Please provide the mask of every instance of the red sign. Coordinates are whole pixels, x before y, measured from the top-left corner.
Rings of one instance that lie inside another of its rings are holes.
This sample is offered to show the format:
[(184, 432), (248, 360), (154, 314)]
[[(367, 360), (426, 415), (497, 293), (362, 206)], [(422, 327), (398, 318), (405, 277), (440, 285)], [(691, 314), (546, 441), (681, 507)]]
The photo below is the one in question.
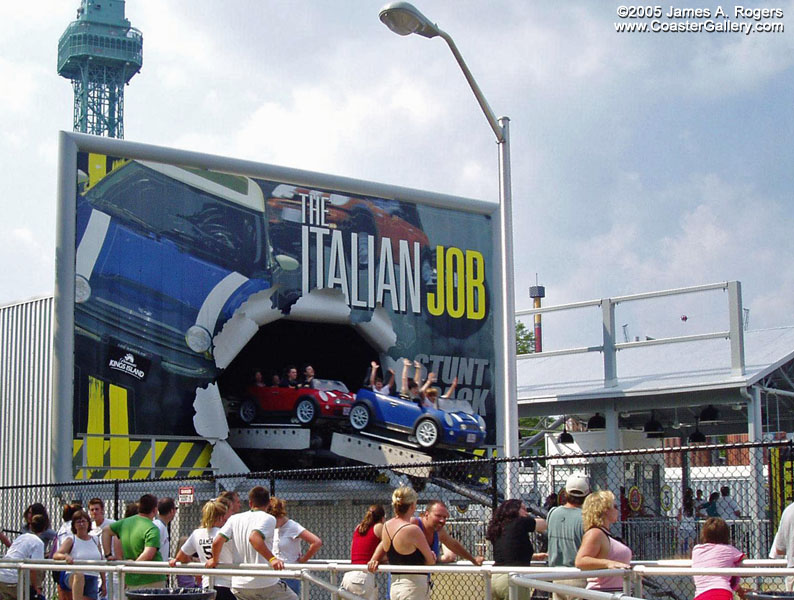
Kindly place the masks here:
[(178, 489), (178, 502), (180, 505), (193, 504), (195, 500), (195, 490), (193, 486), (180, 486)]

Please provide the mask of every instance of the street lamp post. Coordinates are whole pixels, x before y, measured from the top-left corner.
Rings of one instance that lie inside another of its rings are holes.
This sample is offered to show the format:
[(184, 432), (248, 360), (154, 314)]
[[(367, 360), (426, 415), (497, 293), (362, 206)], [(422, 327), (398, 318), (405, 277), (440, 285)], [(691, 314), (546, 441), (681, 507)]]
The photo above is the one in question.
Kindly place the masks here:
[[(501, 390), (502, 403), (497, 403), (497, 415), (502, 417), (503, 429), (497, 432), (497, 444), (503, 447), (504, 455), (508, 457), (518, 456), (518, 426), (515, 333), (515, 312), (513, 256), (512, 213), (509, 130), (509, 117), (501, 117), (497, 119), (450, 35), (440, 29), (409, 2), (392, 2), (382, 8), (379, 14), (380, 20), (395, 33), (403, 36), (417, 34), (427, 38), (440, 37), (446, 41), (472, 90), (496, 137), (499, 149), (499, 217), (498, 240), (499, 268), (503, 286), (497, 292), (499, 296), (497, 325), (500, 344), (497, 350), (497, 361), (502, 367)], [(514, 484), (508, 476), (506, 483), (507, 497), (515, 497), (511, 492)]]

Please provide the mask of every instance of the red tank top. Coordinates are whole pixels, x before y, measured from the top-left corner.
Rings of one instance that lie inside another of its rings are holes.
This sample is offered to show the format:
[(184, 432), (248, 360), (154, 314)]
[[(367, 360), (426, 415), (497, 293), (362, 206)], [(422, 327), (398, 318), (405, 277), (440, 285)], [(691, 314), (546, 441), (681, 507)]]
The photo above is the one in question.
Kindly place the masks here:
[(368, 529), (366, 534), (361, 535), (356, 527), (354, 531), (351, 547), (351, 564), (364, 564), (368, 563), (377, 547), (380, 542), (379, 538), (374, 535), (374, 525)]

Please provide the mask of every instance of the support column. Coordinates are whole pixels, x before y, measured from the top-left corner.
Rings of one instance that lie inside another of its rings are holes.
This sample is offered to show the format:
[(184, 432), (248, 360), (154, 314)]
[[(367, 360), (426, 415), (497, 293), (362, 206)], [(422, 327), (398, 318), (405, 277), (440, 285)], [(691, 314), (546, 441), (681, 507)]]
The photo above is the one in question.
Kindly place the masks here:
[[(625, 458), (622, 456), (610, 456), (606, 458), (606, 473), (607, 489), (613, 492), (617, 500), (620, 488), (623, 484), (624, 474), (624, 462)], [(618, 422), (619, 413), (614, 407), (605, 409), (606, 433), (605, 450), (620, 450), (622, 445), (621, 443)]]
[[(751, 552), (752, 558), (766, 558), (766, 554), (771, 542), (770, 524), (763, 518), (765, 514), (765, 496), (763, 470), (763, 448), (749, 448), (751, 482), (748, 506), (749, 518), (765, 524), (761, 527), (751, 527), (753, 542)], [(763, 438), (761, 402), (761, 391), (756, 385), (748, 389), (748, 438), (750, 442), (760, 442)]]

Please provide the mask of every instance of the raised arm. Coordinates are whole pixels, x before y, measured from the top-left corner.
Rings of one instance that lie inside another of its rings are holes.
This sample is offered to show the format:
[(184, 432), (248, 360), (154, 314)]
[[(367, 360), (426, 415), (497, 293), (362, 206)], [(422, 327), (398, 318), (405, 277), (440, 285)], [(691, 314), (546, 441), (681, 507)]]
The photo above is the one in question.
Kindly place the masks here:
[(403, 367), (401, 377), (401, 384), (400, 395), (407, 396), (409, 392), (408, 389), (408, 369), (412, 366), (412, 362), (409, 359), (405, 358), (403, 360)]
[(379, 367), (378, 363), (375, 361), (371, 361), (370, 366), (370, 374), (369, 381), (370, 387), (374, 392), (375, 388), (375, 383), (377, 371)]
[(421, 387), (419, 392), (423, 395), (436, 380), (436, 374), (429, 371), (427, 379)]
[(458, 378), (457, 376), (453, 379), (452, 383), (446, 392), (442, 396), (442, 398), (448, 399), (453, 397), (456, 388), (458, 383)]
[(413, 364), (415, 369), (414, 374), (414, 380), (423, 392), (422, 373), (422, 364), (418, 361), (414, 361)]

